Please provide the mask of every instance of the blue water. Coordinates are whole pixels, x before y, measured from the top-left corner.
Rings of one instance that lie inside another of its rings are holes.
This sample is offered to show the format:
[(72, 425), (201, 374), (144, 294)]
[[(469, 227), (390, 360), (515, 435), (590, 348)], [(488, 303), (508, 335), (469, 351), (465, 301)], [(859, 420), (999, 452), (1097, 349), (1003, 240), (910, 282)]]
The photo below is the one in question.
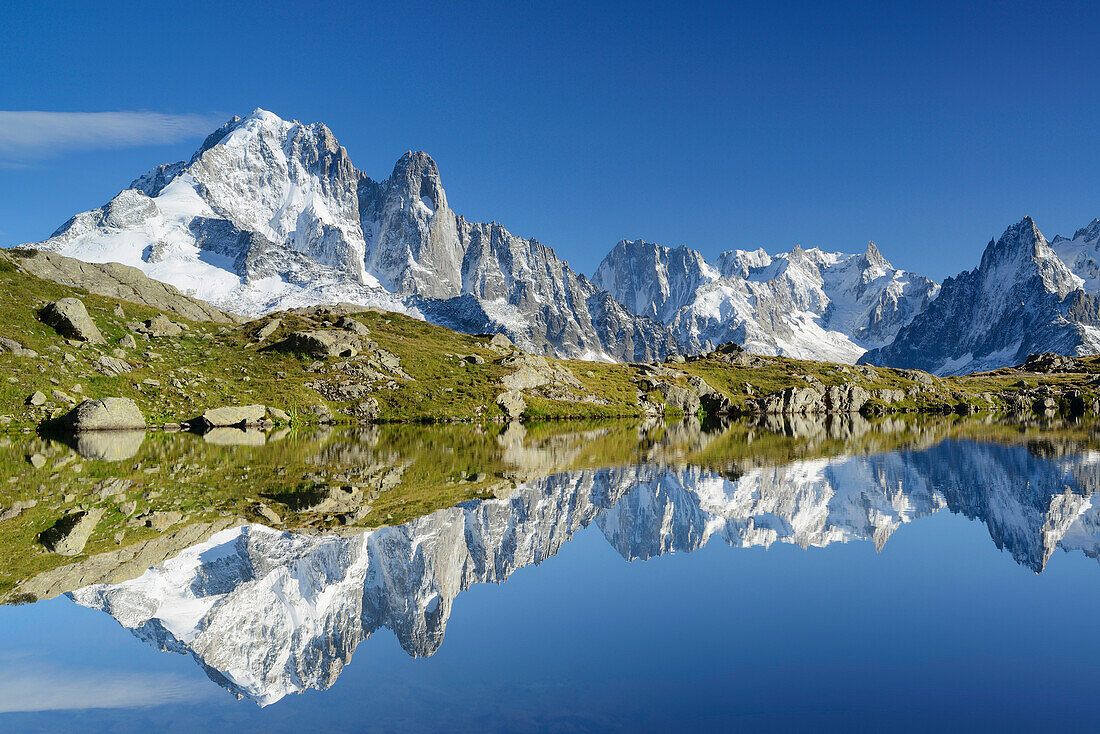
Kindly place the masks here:
[[(552, 731), (790, 730), (1096, 731), (1100, 705), (1096, 689), (1100, 642), (1095, 630), (1100, 591), (1098, 562), (1079, 553), (1057, 553), (1038, 575), (997, 549), (984, 525), (944, 511), (900, 528), (878, 554), (868, 541), (805, 549), (789, 545), (743, 549), (712, 542), (693, 553), (672, 553), (644, 561), (625, 562), (595, 527), (586, 528), (542, 564), (519, 569), (505, 584), (475, 585), (458, 596), (439, 652), (427, 658), (411, 658), (384, 629), (364, 642), (331, 689), (288, 696), (266, 709), (231, 697), (209, 680), (189, 657), (155, 651), (107, 616), (63, 598), (0, 611), (0, 709), (42, 708), (0, 715), (2, 731), (314, 731)], [(71, 692), (92, 687), (98, 699), (73, 710)], [(13, 699), (12, 682), (21, 680), (34, 694)]]

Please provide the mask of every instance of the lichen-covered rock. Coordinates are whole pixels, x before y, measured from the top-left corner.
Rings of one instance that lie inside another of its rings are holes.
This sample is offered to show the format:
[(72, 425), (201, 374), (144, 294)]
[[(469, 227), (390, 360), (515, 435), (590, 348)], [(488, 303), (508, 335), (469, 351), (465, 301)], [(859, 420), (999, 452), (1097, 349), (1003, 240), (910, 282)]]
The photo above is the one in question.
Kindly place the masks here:
[(61, 299), (46, 306), (40, 311), (40, 317), (42, 321), (52, 327), (60, 334), (65, 337), (95, 344), (105, 344), (105, 340), (95, 323), (89, 315), (85, 306), (79, 299), (70, 297)]
[(90, 510), (71, 513), (63, 517), (39, 536), (41, 544), (52, 552), (67, 556), (73, 556), (78, 555), (82, 552), (104, 513), (103, 509), (95, 508)]
[(279, 408), (268, 406), (267, 411), (270, 417), (277, 423), (289, 424), (291, 421), (291, 416), (286, 412)]
[(685, 415), (693, 415), (699, 412), (700, 406), (700, 398), (694, 390), (669, 383), (662, 382), (657, 385), (657, 389), (664, 398), (667, 406), (681, 410)]
[(9, 352), (16, 356), (36, 358), (39, 354), (35, 351), (24, 347), (16, 340), (6, 337), (0, 336), (0, 353)]
[(171, 337), (180, 336), (183, 332), (183, 327), (179, 324), (172, 321), (162, 314), (157, 315), (145, 321), (138, 329), (139, 332), (147, 335), (152, 338)]
[(844, 385), (826, 387), (824, 398), (824, 407), (826, 412), (833, 413), (858, 413), (872, 396), (868, 391), (857, 385)]
[(366, 326), (360, 322), (347, 316), (341, 316), (336, 323), (336, 327), (351, 332), (360, 336), (370, 336), (370, 331)]
[(758, 404), (762, 413), (770, 414), (803, 414), (824, 412), (824, 395), (816, 389), (810, 388), (788, 387), (783, 390), (770, 394), (761, 399)]
[(254, 404), (243, 406), (228, 406), (206, 410), (201, 417), (201, 422), (208, 427), (226, 427), (244, 425), (255, 425), (263, 421), (267, 413), (267, 408), (263, 405)]
[(107, 376), (117, 376), (132, 371), (133, 367), (130, 363), (118, 357), (102, 355), (93, 362), (93, 365), (97, 371)]
[(362, 344), (356, 335), (344, 330), (315, 330), (294, 332), (289, 335), (280, 345), (283, 350), (300, 354), (304, 354), (318, 358), (346, 357), (354, 357), (362, 351)]
[(526, 408), (526, 403), (521, 393), (516, 390), (511, 390), (501, 394), (497, 398), (497, 403), (505, 413), (505, 416), (511, 420), (519, 420)]
[(76, 431), (87, 431), (144, 429), (146, 425), (145, 420), (139, 408), (132, 399), (121, 397), (109, 397), (96, 400), (85, 400), (62, 418), (63, 423)]
[(282, 319), (276, 318), (264, 324), (261, 328), (257, 330), (254, 336), (257, 341), (261, 342), (265, 340), (275, 333), (282, 324)]

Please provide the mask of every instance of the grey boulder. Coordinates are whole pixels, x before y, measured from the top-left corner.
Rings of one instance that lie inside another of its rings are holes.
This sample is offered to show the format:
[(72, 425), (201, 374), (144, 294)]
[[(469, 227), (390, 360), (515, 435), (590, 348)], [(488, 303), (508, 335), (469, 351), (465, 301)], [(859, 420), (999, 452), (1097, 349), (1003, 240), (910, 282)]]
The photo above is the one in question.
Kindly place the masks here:
[(211, 409), (204, 412), (201, 418), (202, 423), (209, 427), (228, 427), (244, 425), (256, 425), (263, 421), (268, 410), (265, 405), (247, 405), (245, 406), (229, 406)]
[(341, 357), (354, 357), (362, 351), (362, 345), (358, 337), (353, 333), (343, 330), (314, 330), (293, 332), (281, 344), (282, 349), (295, 353), (304, 354), (318, 358)]
[(63, 517), (53, 526), (40, 535), (40, 542), (50, 551), (61, 555), (70, 556), (80, 555), (103, 515), (105, 510), (96, 508), (91, 510), (72, 513)]
[(97, 344), (106, 344), (105, 340), (95, 323), (89, 315), (85, 306), (79, 299), (70, 297), (61, 299), (46, 306), (40, 311), (40, 317), (44, 323), (54, 328), (58, 333), (67, 338), (79, 340)]
[(109, 397), (96, 400), (85, 400), (63, 417), (63, 422), (75, 431), (144, 429), (146, 425), (144, 417), (135, 402), (131, 398), (117, 397)]

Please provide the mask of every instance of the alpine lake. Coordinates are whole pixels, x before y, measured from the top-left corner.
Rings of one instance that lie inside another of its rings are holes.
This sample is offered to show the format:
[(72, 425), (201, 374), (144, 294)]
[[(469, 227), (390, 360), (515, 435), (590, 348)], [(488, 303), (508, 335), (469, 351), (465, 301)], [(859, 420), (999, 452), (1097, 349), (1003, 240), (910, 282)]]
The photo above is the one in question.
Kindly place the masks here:
[(868, 419), (855, 415), (705, 424), (625, 421), (291, 428), (274, 431), (147, 432), (62, 435), (0, 433), (0, 732), (402, 731), (1095, 731), (1099, 713), (1100, 634), (1096, 631), (1100, 592), (1100, 424), (1053, 419), (1023, 423), (961, 416)]

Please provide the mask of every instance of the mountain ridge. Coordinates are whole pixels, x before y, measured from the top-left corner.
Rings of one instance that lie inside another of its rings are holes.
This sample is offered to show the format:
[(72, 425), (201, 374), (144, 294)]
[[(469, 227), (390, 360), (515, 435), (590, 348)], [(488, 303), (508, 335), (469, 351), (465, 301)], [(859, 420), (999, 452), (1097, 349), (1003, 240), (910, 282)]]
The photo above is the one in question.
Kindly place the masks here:
[(209, 135), (190, 159), (158, 166), (141, 175), (103, 207), (75, 215), (43, 242), (26, 246), (98, 263), (120, 262), (223, 310), (254, 316), (278, 310), (344, 302), (399, 312), (469, 333), (503, 333), (524, 350), (561, 357), (608, 361), (655, 361), (675, 353), (698, 354), (731, 340), (757, 354), (927, 370), (941, 375), (1021, 364), (1030, 353), (1051, 352), (1080, 355), (1100, 352), (1100, 220), (1048, 242), (1029, 216), (988, 244), (978, 267), (937, 284), (925, 277), (894, 267), (871, 241), (861, 254), (800, 247), (772, 255), (764, 250), (727, 249), (710, 262), (696, 250), (625, 239), (614, 245), (589, 279), (536, 239), (515, 236), (498, 223), (473, 223), (451, 210), (436, 162), (424, 151), (404, 153), (387, 179), (376, 181), (357, 169), (327, 125), (288, 121), (260, 108), (244, 118), (234, 117)]
[(45, 241), (31, 246), (95, 262), (118, 261), (222, 308), (251, 315), (320, 303), (351, 302), (395, 311), (506, 335), (529, 351), (590, 359), (640, 361), (659, 359), (679, 348), (663, 326), (634, 315), (600, 295), (599, 289), (538, 241), (516, 237), (498, 224), (471, 223), (450, 210), (436, 164), (427, 153), (410, 151), (399, 159), (388, 179), (376, 182), (356, 169), (327, 126), (287, 121), (261, 109), (246, 118), (234, 118), (210, 135), (189, 160), (159, 166), (140, 176), (103, 207), (74, 216)]

